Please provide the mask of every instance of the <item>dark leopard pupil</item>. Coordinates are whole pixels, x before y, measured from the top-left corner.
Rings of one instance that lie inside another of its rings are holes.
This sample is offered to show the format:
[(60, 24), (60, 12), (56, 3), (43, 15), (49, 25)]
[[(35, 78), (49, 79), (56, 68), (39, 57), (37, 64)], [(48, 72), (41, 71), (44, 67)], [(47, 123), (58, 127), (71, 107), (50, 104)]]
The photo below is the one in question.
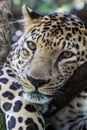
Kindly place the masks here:
[(66, 57), (70, 57), (72, 54), (69, 52), (64, 52), (63, 56)]

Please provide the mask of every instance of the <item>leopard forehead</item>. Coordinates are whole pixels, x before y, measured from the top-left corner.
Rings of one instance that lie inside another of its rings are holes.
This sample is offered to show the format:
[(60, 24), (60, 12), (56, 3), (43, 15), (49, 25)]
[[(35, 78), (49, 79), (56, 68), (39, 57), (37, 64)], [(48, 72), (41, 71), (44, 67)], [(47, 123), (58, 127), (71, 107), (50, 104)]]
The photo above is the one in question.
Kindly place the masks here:
[(86, 38), (87, 34), (87, 30), (85, 25), (79, 18), (74, 15), (67, 14), (55, 13), (54, 14), (41, 16), (38, 20), (34, 20), (32, 24), (25, 29), (25, 37), (28, 38), (32, 37), (32, 41), (33, 39), (36, 43), (37, 44), (41, 45), (42, 48), (44, 46), (42, 45), (49, 46), (50, 46), (51, 49), (53, 49), (53, 47), (56, 47), (60, 45), (62, 50), (65, 47), (66, 43), (71, 46), (76, 47), (74, 48), (78, 49), (80, 45), (81, 49), (82, 47), (86, 46), (87, 36)]

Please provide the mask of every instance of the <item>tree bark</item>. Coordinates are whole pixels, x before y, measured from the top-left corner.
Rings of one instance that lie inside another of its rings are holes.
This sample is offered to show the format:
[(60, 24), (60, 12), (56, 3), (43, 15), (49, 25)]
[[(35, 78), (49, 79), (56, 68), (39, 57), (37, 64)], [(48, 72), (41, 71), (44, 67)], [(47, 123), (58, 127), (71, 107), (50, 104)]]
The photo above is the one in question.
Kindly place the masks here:
[(3, 63), (5, 60), (10, 48), (11, 43), (10, 40), (10, 28), (9, 19), (11, 16), (11, 14), (9, 10), (5, 0), (0, 0), (0, 68), (1, 68)]
[[(10, 28), (9, 19), (11, 16), (11, 14), (9, 10), (5, 0), (0, 0), (0, 68), (1, 68), (3, 64), (10, 49), (11, 42), (10, 41)], [(4, 115), (0, 109), (0, 130), (6, 130), (5, 119), (4, 120)]]

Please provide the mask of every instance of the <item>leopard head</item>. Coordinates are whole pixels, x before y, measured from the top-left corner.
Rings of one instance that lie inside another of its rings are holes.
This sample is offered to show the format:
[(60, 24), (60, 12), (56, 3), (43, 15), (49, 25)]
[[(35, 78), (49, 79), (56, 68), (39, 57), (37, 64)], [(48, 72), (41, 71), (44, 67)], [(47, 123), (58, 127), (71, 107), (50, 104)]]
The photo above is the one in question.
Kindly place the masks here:
[(25, 24), (25, 30), (24, 34), (18, 42), (18, 44), (15, 48), (14, 54), (12, 58), (11, 67), (16, 70), (17, 76), (18, 76), (23, 87), (24, 95), (24, 97), (28, 99), (29, 101), (42, 104), (48, 102), (53, 98), (55, 94), (64, 84), (71, 76), (76, 69), (87, 60), (87, 30), (83, 22), (77, 17), (73, 15), (66, 14), (56, 13), (49, 15), (40, 15), (28, 8), (24, 5), (22, 8)]

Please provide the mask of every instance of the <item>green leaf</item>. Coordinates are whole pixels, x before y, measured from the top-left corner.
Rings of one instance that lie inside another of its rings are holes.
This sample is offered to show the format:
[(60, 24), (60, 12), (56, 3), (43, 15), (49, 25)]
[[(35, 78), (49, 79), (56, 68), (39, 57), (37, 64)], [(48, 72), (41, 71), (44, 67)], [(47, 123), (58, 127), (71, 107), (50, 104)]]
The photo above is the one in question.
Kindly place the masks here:
[(0, 108), (0, 130), (6, 130), (6, 127), (4, 115), (2, 111), (1, 110)]

